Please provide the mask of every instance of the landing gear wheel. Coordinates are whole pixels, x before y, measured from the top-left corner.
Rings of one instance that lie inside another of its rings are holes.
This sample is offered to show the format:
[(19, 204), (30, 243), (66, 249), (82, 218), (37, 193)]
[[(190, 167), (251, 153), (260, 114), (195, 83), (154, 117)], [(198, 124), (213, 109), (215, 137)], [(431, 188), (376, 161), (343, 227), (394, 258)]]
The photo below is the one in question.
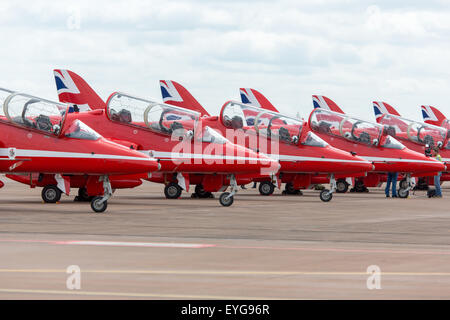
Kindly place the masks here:
[(259, 186), (259, 191), (261, 195), (267, 196), (273, 194), (275, 187), (272, 182), (264, 181), (265, 182), (261, 182)]
[(363, 193), (364, 192), (368, 193), (369, 191), (367, 187), (365, 186), (363, 181), (358, 180), (359, 181), (356, 181), (355, 185), (350, 191), (350, 192), (354, 192)]
[(199, 184), (195, 186), (195, 191), (192, 197), (195, 198), (214, 198), (214, 195), (210, 192), (205, 191), (202, 185), (201, 184)]
[(195, 186), (195, 192), (199, 198), (202, 198), (206, 196), (207, 192), (206, 192), (201, 184), (199, 184)]
[(409, 190), (408, 190), (404, 188), (400, 188), (397, 193), (398, 195), (398, 197), (403, 198), (407, 198), (409, 195)]
[(75, 197), (74, 201), (84, 202), (91, 201), (93, 197), (89, 196), (85, 187), (83, 187), (78, 189), (78, 196)]
[(327, 189), (325, 189), (320, 192), (320, 199), (325, 202), (329, 202), (332, 198), (333, 197), (333, 193), (329, 192), (331, 191)]
[(405, 178), (401, 180), (399, 184), (399, 187), (403, 189), (406, 189), (408, 186), (408, 184)]
[(182, 192), (182, 188), (177, 184), (172, 182), (165, 186), (164, 191), (164, 193), (167, 199), (175, 199), (179, 198)]
[(48, 185), (44, 187), (41, 194), (42, 198), (45, 203), (55, 203), (59, 201), (61, 197), (62, 192), (58, 189), (56, 185)]
[(229, 192), (225, 192), (220, 195), (219, 201), (221, 205), (227, 207), (232, 205), (234, 201), (234, 197), (229, 195), (231, 194)]
[(345, 193), (347, 192), (349, 188), (349, 184), (344, 180), (338, 180), (336, 183), (336, 192), (339, 193)]
[(295, 189), (292, 183), (288, 182), (290, 183), (286, 183), (285, 187), (285, 191), (284, 189), (283, 194), (292, 195), (303, 195), (302, 191), (298, 189)]
[(94, 212), (99, 213), (103, 212), (106, 210), (107, 206), (107, 201), (102, 202), (102, 203), (100, 202), (103, 197), (104, 196), (97, 196), (93, 198), (91, 202), (91, 207)]

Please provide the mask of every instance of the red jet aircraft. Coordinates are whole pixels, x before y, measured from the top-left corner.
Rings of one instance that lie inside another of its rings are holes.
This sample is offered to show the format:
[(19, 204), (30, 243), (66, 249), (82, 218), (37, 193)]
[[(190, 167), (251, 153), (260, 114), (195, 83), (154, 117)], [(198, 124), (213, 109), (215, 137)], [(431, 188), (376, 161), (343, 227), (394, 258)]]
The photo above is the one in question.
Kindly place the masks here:
[[(447, 166), (450, 161), (449, 125), (447, 120), (442, 118), (442, 114), (438, 117), (442, 119), (440, 126), (407, 119), (402, 117), (392, 106), (385, 102), (378, 101), (374, 101), (373, 105), (376, 121), (386, 127), (390, 134), (396, 137), (409, 148), (418, 152), (424, 153), (434, 147), (438, 147), (443, 160)], [(433, 179), (420, 179), (418, 187), (425, 189), (430, 184), (434, 184)], [(441, 177), (440, 181), (450, 181), (450, 173), (445, 169)], [(426, 110), (431, 111), (433, 107), (422, 108), (422, 114)], [(438, 115), (435, 108), (434, 115)], [(440, 120), (429, 119), (434, 122)]]
[[(104, 136), (125, 145), (131, 145), (139, 151), (149, 153), (161, 163), (161, 169), (146, 180), (165, 184), (165, 194), (167, 198), (175, 199), (181, 195), (182, 189), (189, 191), (189, 184), (195, 184), (196, 196), (207, 197), (213, 192), (224, 191), (231, 185), (231, 192), (223, 192), (218, 200), (225, 206), (231, 205), (238, 185), (249, 183), (254, 176), (269, 177), (277, 172), (280, 166), (278, 162), (263, 155), (232, 143), (210, 127), (205, 125), (197, 112), (140, 98), (122, 93), (113, 93), (105, 104), (85, 81), (73, 72), (66, 70), (54, 70), (60, 101), (81, 104), (85, 109), (89, 107), (98, 110), (70, 114), (69, 117), (77, 118), (94, 127)], [(74, 105), (73, 109), (78, 109), (79, 105)]]
[[(202, 121), (207, 125), (219, 130), (226, 136), (233, 136), (233, 140), (237, 143), (279, 159), (281, 166), (280, 172), (276, 180), (279, 187), (282, 182), (287, 183), (287, 189), (296, 190), (307, 187), (311, 185), (313, 176), (321, 173), (330, 175), (331, 185), (331, 190), (323, 190), (320, 194), (321, 201), (330, 201), (335, 190), (335, 175), (340, 176), (352, 175), (360, 176), (373, 169), (370, 163), (358, 157), (332, 147), (312, 132), (303, 121), (271, 111), (265, 111), (253, 106), (232, 101), (224, 103), (219, 116), (211, 116), (203, 111)], [(163, 100), (167, 103), (199, 111), (204, 110), (185, 88), (173, 81), (160, 81)], [(274, 192), (274, 185), (271, 179), (261, 178), (252, 180), (261, 182), (259, 189), (261, 194), (268, 195)]]
[(0, 89), (0, 96), (4, 99), (3, 108), (4, 115), (0, 115), (0, 134), (1, 138), (0, 157), (0, 172), (7, 173), (10, 178), (18, 177), (32, 181), (33, 176), (47, 175), (52, 177), (51, 181), (42, 191), (43, 198), (52, 199), (52, 202), (57, 202), (61, 195), (61, 190), (69, 192), (71, 179), (82, 179), (86, 181), (88, 188), (95, 197), (91, 200), (91, 207), (96, 212), (104, 212), (107, 207), (107, 200), (113, 195), (109, 176), (128, 174), (140, 174), (144, 177), (149, 173), (159, 169), (159, 163), (147, 155), (107, 140), (80, 120), (68, 117), (66, 105), (25, 94), (4, 89)]
[[(400, 172), (406, 174), (407, 185), (400, 189), (398, 193), (400, 197), (405, 198), (409, 193), (409, 181), (411, 174), (415, 176), (421, 176), (442, 170), (444, 166), (436, 160), (425, 157), (422, 153), (418, 153), (408, 149), (387, 133), (383, 126), (347, 116), (338, 105), (328, 98), (323, 96), (313, 96), (313, 103), (314, 109), (310, 114), (308, 123), (310, 128), (323, 139), (335, 147), (344, 150), (352, 152), (373, 163), (375, 167), (374, 172), (370, 172), (366, 177), (357, 179), (366, 186), (378, 186), (382, 181), (385, 172)], [(253, 89), (240, 88), (241, 100), (251, 102), (255, 100), (263, 108), (271, 109), (275, 108), (262, 94)], [(348, 187), (346, 179), (342, 179), (338, 181), (338, 188), (345, 191)]]

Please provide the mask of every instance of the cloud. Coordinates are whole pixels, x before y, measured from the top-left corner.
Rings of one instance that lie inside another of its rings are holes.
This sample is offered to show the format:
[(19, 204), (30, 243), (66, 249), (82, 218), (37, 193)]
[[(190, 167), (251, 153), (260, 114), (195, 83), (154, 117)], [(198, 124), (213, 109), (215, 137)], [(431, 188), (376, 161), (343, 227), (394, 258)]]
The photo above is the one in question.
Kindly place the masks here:
[(238, 98), (238, 87), (256, 87), (285, 112), (294, 115), (299, 111), (306, 116), (311, 112), (311, 94), (324, 94), (336, 100), (347, 112), (372, 120), (370, 102), (374, 99), (382, 99), (392, 103), (411, 118), (420, 119), (419, 104), (435, 104), (446, 110), (450, 59), (450, 11), (445, 1), (409, 1), (406, 6), (400, 2), (339, 0), (325, 1), (238, 1), (216, 2), (198, 0), (174, 1), (93, 1), (82, 0), (66, 2), (42, 1), (26, 2), (2, 1), (0, 8), (0, 34), (3, 46), (0, 52), (3, 86), (55, 99), (56, 95), (51, 71), (54, 67), (69, 68), (86, 77), (105, 99), (114, 90), (128, 91), (137, 95), (159, 98), (158, 79), (178, 80), (189, 88), (212, 114), (216, 114), (224, 101)]

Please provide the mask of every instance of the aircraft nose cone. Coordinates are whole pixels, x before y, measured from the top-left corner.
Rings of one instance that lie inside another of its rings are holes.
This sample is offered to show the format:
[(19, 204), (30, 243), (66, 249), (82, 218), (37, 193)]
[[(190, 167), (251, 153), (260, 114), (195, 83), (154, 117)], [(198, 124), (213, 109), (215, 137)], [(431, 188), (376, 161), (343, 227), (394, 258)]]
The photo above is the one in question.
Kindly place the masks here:
[(446, 171), (446, 165), (443, 163), (435, 159), (426, 158), (428, 159), (428, 163), (426, 163), (422, 166), (424, 170), (429, 171), (435, 171), (439, 172)]
[(337, 161), (333, 167), (335, 171), (334, 172), (356, 173), (361, 172), (366, 172), (374, 170), (374, 165), (370, 162), (356, 155), (353, 155), (343, 151), (335, 149), (337, 156), (336, 154)]
[(419, 153), (420, 157), (412, 158), (410, 163), (408, 165), (411, 171), (422, 172), (441, 172), (447, 170), (447, 168), (445, 164), (435, 159), (427, 157)]
[(263, 174), (276, 174), (279, 170), (281, 166), (278, 160), (272, 158), (262, 153), (257, 153), (250, 150), (249, 151), (249, 158), (253, 158), (257, 159), (257, 163), (253, 164), (255, 170), (259, 170)]
[(151, 172), (159, 170), (161, 166), (156, 159), (153, 158), (148, 155), (135, 150), (132, 150), (126, 147), (112, 142), (108, 144), (109, 151), (107, 156), (104, 162), (105, 170), (108, 170), (109, 173), (121, 173), (125, 174), (138, 173), (144, 173)]
[(261, 153), (258, 153), (249, 149), (237, 145), (237, 154), (230, 169), (235, 172), (245, 173), (243, 172), (251, 173), (274, 174), (279, 171), (280, 165), (278, 160), (273, 159), (266, 155)]

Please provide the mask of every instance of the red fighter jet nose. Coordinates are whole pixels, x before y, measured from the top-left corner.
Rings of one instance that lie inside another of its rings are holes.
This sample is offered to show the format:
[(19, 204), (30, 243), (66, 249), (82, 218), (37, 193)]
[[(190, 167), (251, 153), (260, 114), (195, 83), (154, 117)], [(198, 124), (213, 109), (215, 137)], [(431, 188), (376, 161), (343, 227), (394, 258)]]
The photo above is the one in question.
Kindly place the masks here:
[(415, 163), (416, 171), (429, 172), (442, 172), (446, 171), (446, 165), (443, 163), (435, 159), (431, 158), (423, 157), (426, 161), (421, 162), (420, 164), (419, 162)]
[(374, 170), (374, 165), (369, 161), (363, 158), (345, 151), (329, 146), (327, 147), (334, 152), (324, 159), (325, 162), (327, 159), (333, 162), (328, 171), (335, 173), (344, 173), (348, 174), (355, 173), (362, 173)]
[(347, 156), (340, 165), (344, 165), (343, 171), (346, 172), (347, 170), (351, 170), (353, 172), (366, 172), (371, 171), (375, 169), (375, 166), (370, 162), (361, 157), (355, 155), (350, 155), (349, 157)]
[(236, 145), (231, 143), (226, 146), (227, 152), (226, 160), (225, 165), (226, 171), (230, 172), (241, 173), (252, 173), (263, 174), (268, 175), (277, 173), (280, 167), (278, 160), (275, 160), (261, 153), (258, 153), (242, 146)]
[(246, 157), (250, 159), (250, 163), (249, 163), (251, 167), (253, 172), (259, 171), (262, 175), (269, 175), (276, 174), (279, 170), (281, 166), (280, 165), (279, 161), (272, 158), (262, 153), (258, 153), (251, 150), (247, 149)]
[(161, 166), (156, 159), (153, 158), (146, 154), (129, 148), (115, 143), (105, 139), (101, 139), (100, 143), (102, 144), (102, 152), (107, 153), (104, 158), (103, 165), (107, 173), (123, 174), (144, 173), (151, 172), (159, 170)]
[(419, 173), (431, 173), (433, 174), (437, 172), (442, 172), (446, 170), (446, 165), (443, 163), (433, 158), (427, 157), (422, 154), (408, 149), (404, 149), (403, 152), (404, 156), (402, 157), (404, 160), (403, 166), (404, 166), (403, 170), (399, 170), (399, 172), (404, 170), (404, 172)]

